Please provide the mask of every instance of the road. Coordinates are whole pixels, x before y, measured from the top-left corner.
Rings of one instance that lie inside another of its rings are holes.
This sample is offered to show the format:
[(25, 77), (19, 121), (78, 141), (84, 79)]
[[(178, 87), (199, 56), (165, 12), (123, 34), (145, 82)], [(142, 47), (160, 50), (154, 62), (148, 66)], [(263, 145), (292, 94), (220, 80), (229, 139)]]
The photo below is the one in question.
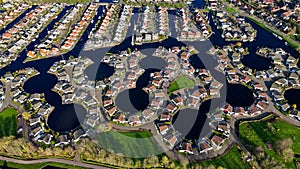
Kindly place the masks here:
[(107, 167), (99, 166), (85, 163), (81, 162), (74, 161), (70, 160), (55, 158), (42, 159), (36, 160), (23, 160), (17, 159), (6, 157), (0, 156), (0, 160), (19, 164), (30, 164), (47, 163), (52, 162), (66, 164), (70, 165), (83, 167), (87, 168), (98, 169), (110, 169)]

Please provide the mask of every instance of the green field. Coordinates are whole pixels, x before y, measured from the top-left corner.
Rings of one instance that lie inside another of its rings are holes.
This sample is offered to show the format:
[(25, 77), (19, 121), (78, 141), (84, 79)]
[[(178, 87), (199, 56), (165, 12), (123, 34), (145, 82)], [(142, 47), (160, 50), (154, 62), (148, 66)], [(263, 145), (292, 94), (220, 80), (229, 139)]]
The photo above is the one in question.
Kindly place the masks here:
[(6, 136), (16, 136), (17, 132), (17, 121), (16, 117), (18, 113), (15, 109), (11, 108), (8, 108), (0, 112), (0, 138)]
[[(293, 162), (285, 162), (275, 149), (275, 142), (286, 138), (290, 138), (294, 141), (293, 142), (292, 148), (295, 154), (300, 154), (300, 129), (287, 123), (286, 123), (279, 119), (277, 119), (277, 120), (273, 122), (261, 121), (242, 123), (239, 130), (240, 134), (240, 138), (241, 140), (247, 148), (247, 149), (253, 153), (255, 152), (255, 148), (259, 146), (260, 146), (264, 149), (265, 153), (271, 157), (274, 157), (274, 159), (290, 168), (295, 168)], [(274, 146), (273, 150), (268, 150), (266, 146), (267, 141), (268, 142), (270, 143)]]
[(243, 160), (241, 157), (241, 152), (237, 147), (233, 147), (227, 154), (223, 156), (213, 160), (202, 162), (198, 163), (202, 166), (205, 167), (207, 167), (211, 165), (215, 166), (215, 168), (218, 168), (220, 166), (227, 169), (246, 169), (251, 168), (249, 164), (243, 161)]
[(98, 136), (97, 140), (103, 149), (109, 150), (113, 150), (115, 154), (116, 153), (122, 153), (124, 156), (137, 158), (142, 157), (147, 157), (152, 155), (156, 155), (161, 153), (161, 151), (159, 147), (152, 137), (151, 133), (147, 131), (139, 132), (118, 132), (110, 131), (108, 132), (102, 133), (102, 134)]
[(233, 13), (237, 13), (237, 10), (231, 7), (226, 7), (226, 12)]
[(169, 92), (171, 93), (177, 90), (185, 88), (186, 89), (194, 87), (195, 83), (193, 80), (185, 76), (181, 76), (183, 75), (179, 76), (174, 82), (172, 82), (169, 88)]
[(3, 165), (3, 167), (7, 167), (21, 169), (39, 169), (43, 168), (47, 166), (50, 167), (54, 167), (73, 169), (84, 169), (86, 168), (82, 167), (71, 165), (59, 163), (49, 162), (51, 163), (45, 163), (29, 164), (20, 164), (8, 162), (2, 161), (0, 161), (0, 169)]

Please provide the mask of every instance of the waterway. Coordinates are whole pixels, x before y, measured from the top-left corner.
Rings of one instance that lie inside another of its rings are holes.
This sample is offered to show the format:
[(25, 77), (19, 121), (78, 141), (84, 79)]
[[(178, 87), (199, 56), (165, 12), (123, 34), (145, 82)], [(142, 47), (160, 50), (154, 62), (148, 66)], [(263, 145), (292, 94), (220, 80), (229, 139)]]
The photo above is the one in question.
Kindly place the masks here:
[(253, 92), (247, 87), (243, 85), (239, 84), (227, 84), (227, 93), (226, 102), (233, 106), (241, 107), (245, 107), (250, 106), (253, 104), (254, 100)]
[[(160, 46), (169, 48), (175, 45), (179, 46), (186, 45), (193, 45), (200, 53), (190, 58), (192, 65), (198, 68), (204, 68), (209, 69), (214, 78), (225, 85), (221, 90), (221, 98), (209, 101), (210, 103), (203, 103), (199, 109), (195, 124), (187, 135), (187, 138), (194, 138), (205, 135), (209, 129), (208, 120), (203, 114), (208, 113), (204, 110), (211, 110), (212, 107), (217, 107), (225, 103), (227, 97), (238, 105), (249, 105), (236, 98), (231, 98), (235, 95), (239, 95), (244, 89), (238, 90), (232, 90), (228, 96), (226, 84), (226, 80), (223, 74), (213, 69), (218, 64), (216, 60), (205, 52), (213, 45), (222, 46), (230, 44), (230, 42), (224, 41), (221, 37), (221, 31), (217, 30), (210, 17), (210, 23), (214, 32), (215, 32), (209, 41), (199, 42), (177, 42), (174, 22), (174, 11), (169, 11), (169, 23), (172, 34), (168, 39), (161, 42), (147, 44), (139, 46), (131, 46), (131, 35), (133, 28), (133, 22), (137, 17), (135, 14), (132, 18), (131, 25), (129, 28), (127, 38), (119, 45), (109, 48), (87, 51), (82, 51), (84, 43), (86, 42), (89, 33), (94, 26), (98, 18), (102, 13), (104, 6), (102, 6), (98, 9), (98, 13), (95, 17), (93, 23), (89, 25), (79, 42), (73, 50), (64, 55), (26, 63), (22, 63), (26, 57), (26, 51), (21, 52), (20, 57), (5, 68), (0, 69), (0, 76), (4, 75), (8, 71), (14, 72), (14, 71), (28, 67), (33, 67), (41, 73), (37, 77), (29, 79), (24, 86), (26, 92), (32, 93), (36, 92), (41, 93), (45, 93), (45, 97), (48, 102), (56, 108), (49, 118), (48, 123), (51, 128), (56, 131), (66, 131), (78, 127), (80, 120), (75, 120), (77, 110), (80, 110), (79, 116), (83, 116), (86, 112), (79, 107), (76, 107), (76, 112), (73, 104), (67, 105), (62, 105), (60, 96), (51, 90), (57, 80), (55, 76), (47, 74), (48, 70), (54, 62), (62, 59), (66, 59), (70, 56), (79, 56), (88, 57), (96, 63), (92, 67), (87, 69), (84, 73), (91, 79), (100, 80), (110, 76), (113, 71), (108, 65), (100, 64), (103, 57), (106, 52), (118, 53), (120, 51), (129, 49), (136, 50), (154, 49)], [(245, 65), (258, 70), (268, 69), (269, 65), (268, 61), (263, 61), (263, 58), (256, 56), (255, 53), (256, 49), (261, 46), (273, 48), (280, 47), (289, 52), (296, 57), (300, 57), (293, 49), (284, 45), (284, 42), (274, 37), (272, 34), (249, 21), (253, 27), (257, 30), (257, 39), (253, 42), (242, 43), (244, 47), (248, 47), (250, 54), (244, 57), (242, 61)], [(145, 58), (146, 62), (141, 61), (140, 66), (148, 69), (139, 79), (137, 83), (137, 89), (132, 89), (128, 91), (127, 99), (135, 110), (144, 110), (150, 99), (146, 95), (139, 98), (139, 95), (143, 95), (141, 88), (146, 85), (149, 77), (147, 73), (152, 72), (151, 67), (160, 70), (166, 65), (160, 65), (161, 61), (152, 59)], [(46, 32), (42, 32), (37, 41), (31, 42), (27, 49), (31, 49), (35, 44), (44, 37)], [(188, 120), (182, 120), (181, 123), (188, 125), (190, 117), (184, 117)], [(196, 117), (197, 111), (190, 113), (191, 117)], [(119, 107), (124, 104), (123, 99), (119, 103), (116, 101)], [(51, 30), (51, 23), (47, 28)], [(182, 110), (180, 114), (187, 110)], [(64, 119), (72, 119), (67, 121)], [(200, 134), (202, 130), (204, 134)], [(248, 89), (245, 90), (247, 94)], [(177, 117), (178, 120), (182, 119)]]
[(300, 111), (300, 89), (290, 89), (286, 91), (285, 90), (284, 97), (287, 101), (288, 99), (288, 103), (291, 105), (296, 104), (298, 110)]

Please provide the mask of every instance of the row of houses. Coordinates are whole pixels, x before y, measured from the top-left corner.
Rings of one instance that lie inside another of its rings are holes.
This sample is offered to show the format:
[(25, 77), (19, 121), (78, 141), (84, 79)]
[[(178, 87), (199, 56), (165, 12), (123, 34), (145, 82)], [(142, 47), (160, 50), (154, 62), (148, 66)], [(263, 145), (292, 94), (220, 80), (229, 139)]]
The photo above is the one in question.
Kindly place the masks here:
[(197, 26), (201, 31), (204, 37), (207, 38), (209, 37), (211, 33), (211, 29), (209, 24), (208, 23), (208, 15), (205, 14), (200, 11), (202, 10), (196, 9), (193, 12), (193, 18), (196, 23)]
[[(58, 79), (58, 83), (54, 86), (53, 90), (57, 91), (61, 95), (63, 104), (77, 103), (83, 106), (88, 112), (85, 118), (83, 123), (85, 128), (90, 128), (95, 126), (98, 122), (101, 117), (101, 113), (99, 107), (99, 103), (95, 96), (91, 91), (95, 91), (95, 84), (88, 80), (84, 73), (86, 67), (93, 63), (89, 58), (83, 58), (79, 57), (79, 58), (70, 59), (67, 61), (64, 60), (56, 62), (50, 67), (49, 73), (55, 74)], [(66, 71), (69, 70), (70, 72)]]
[[(60, 48), (62, 43), (67, 39), (67, 33), (71, 27), (73, 22), (80, 17), (86, 8), (88, 6), (85, 6), (81, 4), (76, 4), (75, 6), (68, 10), (66, 14), (58, 21), (54, 24), (56, 24), (54, 28), (55, 29), (49, 30), (49, 31), (46, 37), (38, 44), (37, 44), (33, 50), (28, 52), (28, 56), (31, 59), (38, 57), (46, 57), (50, 56), (57, 55), (60, 53), (61, 48)], [(72, 36), (68, 39), (77, 40), (77, 36)]]
[[(144, 73), (144, 69), (139, 68), (139, 61), (146, 56), (138, 51), (134, 51), (130, 53), (126, 52), (120, 52), (122, 54), (105, 56), (103, 60), (111, 66), (117, 69), (116, 70), (115, 74), (109, 77), (107, 83), (103, 84), (104, 91), (103, 96), (103, 106), (104, 110), (107, 115), (112, 121), (117, 123), (133, 125), (137, 125), (141, 124), (145, 122), (141, 115), (138, 115), (138, 112), (124, 112), (119, 109), (115, 103), (115, 99), (118, 94), (126, 89), (131, 89), (136, 88), (136, 84), (138, 77)], [(152, 114), (150, 113), (154, 113), (146, 110), (140, 113), (142, 114), (147, 113)]]
[[(247, 76), (248, 75), (252, 75), (252, 72), (248, 72), (245, 68), (239, 68), (237, 63), (240, 62), (240, 53), (236, 53), (230, 50), (226, 47), (222, 49), (216, 49), (214, 48), (210, 49), (209, 53), (214, 55), (216, 58), (219, 64), (216, 68), (221, 72), (224, 73), (229, 83), (235, 83), (244, 85), (251, 89), (254, 94), (254, 103), (249, 106), (243, 107), (237, 106), (233, 106), (227, 103), (224, 105), (223, 110), (230, 115), (237, 116), (235, 117), (240, 117), (255, 116), (261, 114), (267, 107), (269, 103), (268, 102), (267, 98), (266, 89), (259, 83), (254, 82), (252, 79)], [(237, 72), (235, 68), (240, 69), (242, 73), (245, 73), (243, 75)], [(228, 55), (228, 51), (229, 52), (233, 53), (231, 57), (229, 59)], [(236, 66), (232, 67), (231, 63)], [(229, 48), (236, 48), (233, 46)]]
[(18, 2), (12, 3), (9, 2), (2, 4), (2, 6), (5, 10), (4, 11), (0, 13), (0, 28), (4, 28), (10, 23), (23, 13), (29, 8), (31, 7), (30, 5), (26, 3), (22, 3), (22, 4)]
[(176, 146), (176, 148), (179, 152), (198, 156), (202, 157), (204, 154), (209, 155), (207, 154), (212, 154), (216, 152), (222, 148), (226, 142), (229, 136), (230, 132), (230, 127), (228, 123), (224, 119), (222, 116), (222, 113), (219, 113), (215, 112), (216, 114), (211, 116), (211, 123), (210, 121), (211, 131), (209, 135), (202, 138), (200, 138), (193, 142), (192, 140), (185, 140)]
[(177, 38), (180, 40), (190, 40), (188, 41), (202, 40), (204, 37), (204, 35), (208, 35), (208, 33), (207, 29), (203, 30), (203, 33), (199, 28), (198, 30), (197, 26), (193, 23), (191, 13), (188, 9), (184, 8), (180, 8), (182, 9), (177, 9), (177, 13), (176, 17), (175, 26), (178, 34)]
[(89, 39), (85, 45), (85, 50), (111, 46), (115, 45), (123, 41), (125, 38), (127, 31), (129, 25), (132, 12), (132, 7), (127, 5), (112, 4), (106, 8), (105, 12), (101, 17), (92, 30), (89, 35)]
[[(21, 126), (17, 131), (22, 131), (23, 129), (28, 128), (28, 134), (32, 141), (50, 145), (52, 140), (54, 141), (55, 145), (60, 145), (61, 140), (59, 138), (62, 136), (58, 136), (57, 140), (53, 140), (56, 138), (49, 130), (47, 125), (46, 120), (54, 108), (54, 107), (47, 103), (45, 99), (44, 94), (36, 93), (30, 94), (24, 91), (23, 86), (26, 81), (30, 78), (37, 75), (39, 73), (35, 69), (31, 68), (26, 69), (17, 71), (12, 74), (8, 73), (1, 79), (7, 83), (11, 83), (11, 93), (13, 103), (17, 102), (19, 104), (24, 107), (25, 113), (29, 115), (26, 118), (28, 127)], [(74, 138), (80, 138), (76, 135), (74, 131)]]
[[(271, 95), (272, 98), (276, 108), (277, 108), (281, 111), (289, 114), (290, 117), (300, 121), (300, 113), (291, 105), (287, 102), (286, 103), (286, 99), (284, 96), (285, 91), (289, 90), (290, 89), (297, 89), (300, 87), (299, 80), (299, 74), (293, 73), (292, 72), (289, 76), (275, 80), (270, 87)], [(296, 84), (295, 85), (295, 80), (298, 83)]]
[(38, 36), (37, 34), (47, 26), (51, 20), (53, 20), (56, 15), (62, 10), (63, 5), (55, 3), (53, 4), (44, 4), (34, 8), (32, 8), (30, 12), (25, 15), (22, 19), (11, 28), (5, 31), (2, 35), (0, 39), (0, 47), (2, 52), (1, 57), (2, 57), (1, 61), (3, 66), (5, 66), (17, 58), (19, 53), (32, 41)]
[(66, 39), (63, 43), (61, 47), (61, 49), (67, 50), (68, 51), (74, 47), (80, 39), (80, 38), (94, 17), (97, 12), (99, 5), (95, 4), (96, 3), (91, 3), (84, 12), (79, 21), (74, 25), (74, 29), (72, 29)]

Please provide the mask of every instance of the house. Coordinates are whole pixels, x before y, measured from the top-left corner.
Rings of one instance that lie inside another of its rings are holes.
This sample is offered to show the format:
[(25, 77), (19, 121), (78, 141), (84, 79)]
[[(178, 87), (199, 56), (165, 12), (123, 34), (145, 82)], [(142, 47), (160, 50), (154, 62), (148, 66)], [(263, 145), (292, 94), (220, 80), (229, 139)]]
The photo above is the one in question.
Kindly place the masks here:
[(227, 137), (230, 132), (230, 129), (228, 124), (226, 123), (227, 122), (221, 121), (218, 123), (217, 130), (223, 132)]
[(266, 103), (262, 101), (258, 101), (256, 105), (256, 107), (261, 108), (259, 109), (263, 110), (267, 107), (267, 103)]
[(270, 88), (271, 91), (281, 92), (282, 89), (281, 88), (278, 84), (274, 83), (273, 83)]
[(134, 116), (130, 116), (128, 120), (130, 125), (134, 125), (133, 126), (138, 124), (142, 124), (142, 121), (140, 120), (140, 116), (136, 115), (132, 115)]
[(235, 115), (243, 115), (241, 116), (245, 115), (246, 112), (244, 108), (242, 107), (235, 107), (234, 110)]
[(225, 139), (219, 136), (215, 135), (211, 138), (211, 141), (212, 145), (215, 149), (219, 150), (222, 146), (222, 145), (225, 140)]
[(249, 108), (249, 111), (248, 111), (250, 115), (251, 116), (255, 116), (261, 114), (261, 112), (259, 108), (253, 105), (252, 104)]
[(169, 135), (164, 138), (164, 139), (168, 144), (171, 149), (173, 148), (178, 140), (176, 136), (174, 135)]
[(255, 90), (259, 90), (262, 91), (264, 89), (262, 85), (259, 83), (255, 83), (253, 86)]
[(30, 100), (31, 102), (35, 100), (37, 100), (35, 101), (41, 100), (41, 96), (43, 96), (39, 93), (33, 93), (35, 94), (31, 94), (29, 98), (29, 102)]
[(169, 125), (162, 123), (158, 123), (157, 125), (159, 133), (162, 135), (165, 135), (169, 129)]
[(74, 141), (74, 142), (78, 142), (81, 138), (85, 137), (88, 135), (82, 130), (84, 129), (79, 129), (75, 131), (74, 130), (72, 137), (73, 135)]
[(188, 142), (181, 142), (180, 146), (178, 147), (180, 147), (179, 152), (183, 153), (194, 154), (192, 148), (192, 144)]
[(167, 112), (162, 112), (160, 116), (160, 121), (170, 121), (171, 117), (169, 113)]
[(175, 112), (178, 108), (172, 103), (170, 103), (166, 106), (166, 110), (172, 113), (176, 113)]
[(202, 153), (209, 153), (207, 152), (213, 149), (213, 148), (207, 139), (202, 139), (197, 142), (199, 152)]
[(40, 115), (45, 115), (49, 114), (51, 109), (51, 105), (47, 103), (43, 105), (42, 105), (38, 111), (37, 114)]
[(183, 106), (184, 105), (183, 100), (180, 96), (178, 96), (174, 98), (173, 97), (172, 102), (177, 106)]
[(219, 96), (220, 92), (219, 94), (219, 90), (213, 89), (209, 89), (209, 93), (212, 97), (217, 96)]
[(108, 99), (104, 99), (103, 102), (103, 106), (106, 107), (112, 105), (114, 103), (112, 99), (110, 98), (106, 98)]
[(228, 103), (226, 103), (221, 109), (224, 113), (233, 114), (233, 107)]
[(61, 146), (68, 145), (70, 142), (70, 140), (69, 140), (67, 135), (65, 134), (61, 135), (59, 135), (56, 142), (55, 146)]
[(124, 124), (128, 122), (128, 120), (127, 120), (125, 115), (121, 113), (118, 113), (113, 119), (113, 121), (119, 123)]
[(163, 99), (153, 99), (150, 104), (151, 107), (157, 110), (160, 109), (160, 108), (163, 103)]
[(144, 109), (142, 112), (143, 117), (147, 120), (150, 120), (154, 114), (154, 112), (152, 110), (148, 109)]
[(53, 137), (53, 135), (47, 133), (47, 134), (42, 135), (37, 141), (43, 143), (47, 145), (50, 145), (51, 143), (51, 141)]
[(290, 107), (291, 106), (287, 103), (281, 105), (280, 106), (282, 110), (282, 111), (287, 112), (287, 111)]
[(36, 117), (33, 117), (29, 119), (29, 125), (32, 126), (33, 126), (40, 123), (41, 121), (41, 120), (40, 116)]
[(42, 136), (40, 134), (44, 133), (44, 132), (43, 128), (39, 125), (36, 127), (29, 130), (31, 130), (29, 135), (34, 137), (34, 140), (36, 140)]
[(117, 108), (115, 106), (111, 106), (113, 107), (110, 107), (106, 109), (105, 108), (106, 114), (107, 112), (109, 116), (113, 116), (117, 111)]

